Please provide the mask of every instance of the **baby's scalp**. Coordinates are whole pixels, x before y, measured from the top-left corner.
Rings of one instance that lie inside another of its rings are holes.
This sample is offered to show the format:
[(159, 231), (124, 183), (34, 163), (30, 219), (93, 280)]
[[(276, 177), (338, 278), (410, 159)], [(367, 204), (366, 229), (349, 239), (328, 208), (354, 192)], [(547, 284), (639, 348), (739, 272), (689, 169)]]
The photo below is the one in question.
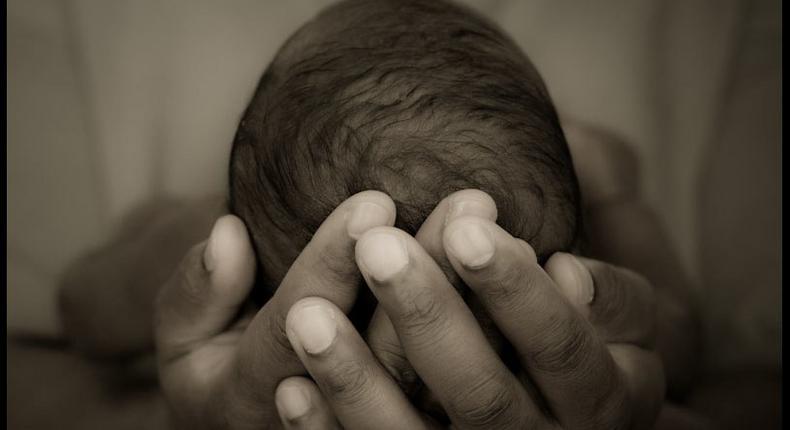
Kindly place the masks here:
[(359, 191), (372, 188), (389, 194), (397, 204), (397, 226), (413, 234), (441, 199), (459, 189), (478, 188), (490, 194), (498, 206), (500, 226), (531, 243), (541, 260), (556, 251), (568, 250), (577, 238), (579, 222), (579, 196), (570, 156), (555, 110), (541, 78), (526, 56), (499, 30), (472, 11), (444, 1), (349, 1), (336, 3), (304, 26), (284, 45), (261, 79), (241, 122), (234, 141), (230, 172), (230, 209), (244, 220), (250, 230), (266, 283), (275, 286), (325, 217), (341, 202)]

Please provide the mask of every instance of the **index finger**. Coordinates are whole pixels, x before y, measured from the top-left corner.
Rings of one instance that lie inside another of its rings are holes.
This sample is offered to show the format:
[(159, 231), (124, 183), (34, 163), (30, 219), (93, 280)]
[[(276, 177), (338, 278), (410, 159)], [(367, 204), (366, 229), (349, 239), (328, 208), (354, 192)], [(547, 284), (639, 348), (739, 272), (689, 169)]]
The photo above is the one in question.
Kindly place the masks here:
[(321, 297), (335, 304), (344, 312), (349, 311), (355, 299), (360, 279), (354, 257), (354, 247), (357, 237), (369, 228), (395, 224), (395, 205), (386, 194), (376, 191), (364, 191), (351, 197), (339, 205), (325, 220), (290, 268), (274, 295), (258, 313), (248, 327), (240, 342), (235, 370), (226, 383), (217, 403), (225, 415), (243, 414), (258, 422), (274, 418), (272, 409), (259, 406), (272, 404), (277, 384), (286, 377), (303, 374), (305, 370), (291, 346), (285, 331), (285, 318), (292, 305), (300, 299), (310, 296)]
[[(415, 236), (417, 241), (443, 271), (448, 281), (455, 285), (459, 284), (457, 275), (447, 259), (442, 242), (442, 232), (447, 223), (461, 216), (477, 216), (494, 221), (497, 216), (496, 204), (490, 196), (482, 191), (474, 189), (465, 189), (453, 193), (441, 200), (420, 227)], [(412, 394), (419, 388), (419, 378), (408, 361), (395, 329), (384, 310), (379, 306), (374, 313), (367, 330), (366, 339), (375, 356), (407, 393)]]
[(564, 425), (570, 428), (612, 428), (622, 416), (627, 416), (628, 392), (623, 377), (604, 344), (595, 334), (593, 328), (558, 291), (551, 279), (538, 264), (534, 251), (523, 241), (514, 238), (494, 223), (477, 218), (464, 217), (456, 220), (445, 229), (444, 242), (450, 260), (459, 275), (478, 297), (499, 328), (516, 350), (524, 367), (537, 384), (555, 416)]

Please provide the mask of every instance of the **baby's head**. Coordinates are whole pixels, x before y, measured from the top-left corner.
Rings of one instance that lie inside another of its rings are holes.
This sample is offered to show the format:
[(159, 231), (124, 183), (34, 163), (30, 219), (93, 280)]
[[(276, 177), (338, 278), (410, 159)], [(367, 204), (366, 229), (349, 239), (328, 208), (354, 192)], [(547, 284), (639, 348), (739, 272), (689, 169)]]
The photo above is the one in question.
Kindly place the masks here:
[(466, 9), (443, 1), (353, 0), (335, 4), (299, 30), (284, 45), (260, 81), (238, 129), (232, 151), (230, 173), (230, 208), (246, 222), (258, 256), (264, 284), (276, 286), (326, 216), (340, 203), (357, 192), (373, 188), (389, 194), (397, 205), (397, 226), (413, 234), (442, 198), (459, 189), (474, 188), (490, 193), (497, 205), (500, 226), (529, 242), (540, 258), (573, 247), (579, 228), (579, 195), (570, 155), (551, 100), (537, 71), (514, 43), (488, 22)]

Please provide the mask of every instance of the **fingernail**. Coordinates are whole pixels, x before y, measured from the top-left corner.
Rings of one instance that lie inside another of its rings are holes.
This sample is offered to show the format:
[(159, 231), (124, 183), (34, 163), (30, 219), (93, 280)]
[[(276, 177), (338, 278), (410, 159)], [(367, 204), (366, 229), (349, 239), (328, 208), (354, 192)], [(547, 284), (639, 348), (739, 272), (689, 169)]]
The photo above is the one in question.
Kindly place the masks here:
[(409, 263), (409, 257), (405, 241), (395, 233), (387, 232), (371, 232), (358, 246), (357, 253), (362, 267), (370, 277), (377, 281), (382, 282), (390, 279), (402, 271)]
[(547, 262), (546, 269), (564, 296), (573, 304), (584, 311), (594, 298), (594, 285), (590, 272), (574, 255), (567, 253), (557, 253)]
[(308, 393), (300, 387), (292, 386), (285, 386), (280, 388), (277, 394), (276, 402), (283, 417), (288, 420), (295, 420), (307, 414), (311, 407)]
[(219, 237), (221, 236), (221, 222), (222, 218), (218, 218), (215, 222), (212, 228), (203, 256), (204, 269), (205, 268), (207, 272), (212, 272), (216, 267), (216, 250), (218, 246)]
[(486, 199), (482, 196), (478, 197), (474, 197), (467, 195), (462, 195), (453, 198), (450, 202), (445, 219), (445, 226), (453, 220), (462, 216), (475, 216), (492, 221), (495, 221), (497, 217), (497, 209), (492, 199)]
[(495, 250), (494, 242), (489, 231), (483, 226), (475, 222), (468, 222), (460, 226), (450, 233), (448, 240), (448, 244), (451, 252), (465, 267), (472, 270), (481, 268), (485, 266), (492, 260)]
[(352, 212), (347, 221), (347, 231), (350, 237), (357, 239), (366, 231), (373, 227), (391, 224), (392, 212), (378, 204), (370, 202), (361, 202), (354, 207)]
[(293, 316), (292, 314), (291, 328), (299, 344), (304, 351), (313, 355), (322, 353), (328, 349), (334, 341), (337, 332), (335, 319), (332, 310), (320, 305), (310, 305), (299, 308)]

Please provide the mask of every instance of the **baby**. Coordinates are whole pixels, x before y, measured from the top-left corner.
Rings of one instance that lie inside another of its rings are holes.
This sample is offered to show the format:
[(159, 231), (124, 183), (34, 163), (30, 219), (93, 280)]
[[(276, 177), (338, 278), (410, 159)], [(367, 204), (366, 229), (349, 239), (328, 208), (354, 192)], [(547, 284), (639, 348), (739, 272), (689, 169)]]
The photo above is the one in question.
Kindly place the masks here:
[[(513, 42), (476, 13), (440, 0), (349, 0), (332, 6), (293, 35), (266, 70), (242, 119), (234, 141), (230, 163), (229, 209), (246, 224), (258, 261), (258, 298), (261, 302), (277, 288), (322, 222), (341, 202), (363, 190), (379, 190), (391, 196), (397, 208), (396, 227), (414, 235), (441, 200), (457, 190), (473, 188), (486, 192), (496, 202), (499, 224), (512, 235), (526, 240), (542, 263), (555, 252), (575, 250), (580, 234), (580, 197), (569, 150), (550, 97), (535, 68)], [(167, 284), (158, 304), (160, 310), (159, 329), (160, 359), (175, 332), (197, 353), (178, 354), (184, 360), (161, 360), (162, 387), (175, 403), (183, 402), (184, 419), (201, 421), (215, 411), (218, 419), (256, 422), (270, 418), (275, 386), (300, 370), (281, 330), (271, 328), (280, 321), (288, 325), (284, 313), (298, 305), (283, 299), (299, 285), (290, 275), (282, 291), (244, 329), (237, 348), (211, 349), (210, 364), (213, 374), (197, 363), (204, 357), (202, 344), (183, 331), (189, 328), (205, 331), (204, 324), (196, 323), (199, 312), (182, 312), (191, 302), (206, 305), (198, 296), (217, 298), (199, 283), (215, 281), (204, 256), (194, 271), (175, 272), (176, 281)], [(585, 420), (611, 414), (630, 420), (630, 410), (620, 407), (626, 389), (606, 347), (586, 324), (557, 324), (558, 330), (538, 330), (557, 344), (539, 343), (536, 349), (550, 344), (572, 353), (567, 376), (574, 384), (545, 384), (576, 391), (594, 411), (572, 400), (571, 417)], [(469, 294), (468, 305), (505, 366), (521, 364), (512, 359), (518, 344), (509, 349), (493, 324), (485, 324), (485, 316), (471, 305), (476, 295)], [(349, 317), (359, 328), (364, 325), (376, 305), (368, 288), (362, 288)], [(574, 312), (531, 312), (547, 303), (539, 300), (518, 315), (538, 315), (546, 321), (579, 322), (581, 317)], [(403, 390), (435, 417), (443, 413), (430, 405), (431, 398), (406, 386)], [(187, 315), (169, 340), (162, 343), (164, 328)], [(545, 354), (532, 354), (555, 370), (559, 361)], [(519, 382), (511, 394), (537, 388), (528, 380)], [(430, 388), (447, 395), (447, 386), (436, 376)], [(570, 303), (549, 300), (555, 309), (569, 310)], [(472, 369), (450, 366), (465, 376), (484, 367)], [(578, 370), (595, 377), (578, 383)], [(481, 332), (459, 330), (472, 341)], [(645, 374), (660, 380), (662, 372), (649, 369)], [(423, 363), (430, 371), (445, 361)], [(662, 389), (647, 385), (651, 394), (663, 395)], [(599, 399), (618, 408), (599, 408)], [(216, 360), (224, 352), (235, 359)], [(575, 367), (581, 356), (593, 358)], [(506, 393), (507, 383), (494, 388)], [(605, 287), (597, 297), (607, 297)], [(196, 397), (193, 388), (205, 391)], [(189, 395), (179, 399), (178, 390)]]
[(439, 201), (454, 191), (475, 187), (494, 197), (499, 213), (498, 223), (510, 233), (529, 242), (542, 262), (554, 252), (573, 249), (580, 229), (579, 193), (570, 156), (553, 104), (537, 71), (515, 44), (490, 23), (473, 12), (445, 1), (351, 1), (335, 4), (299, 30), (287, 41), (262, 77), (239, 126), (233, 145), (230, 167), (230, 208), (248, 227), (260, 265), (260, 284), (270, 294), (324, 219), (337, 205), (360, 190), (380, 190), (391, 196), (397, 207), (396, 227), (414, 234)]
[[(532, 245), (542, 263), (555, 251), (572, 250), (578, 242), (580, 227), (579, 192), (567, 144), (545, 86), (533, 65), (512, 41), (476, 13), (445, 1), (341, 1), (323, 12), (290, 38), (265, 72), (242, 119), (233, 144), (230, 166), (229, 210), (246, 222), (259, 261), (258, 280), (253, 299), (260, 305), (269, 297), (322, 221), (337, 205), (358, 191), (376, 189), (391, 195), (397, 206), (396, 226), (413, 235), (440, 200), (457, 190), (473, 188), (487, 192), (497, 204), (499, 225)], [(154, 295), (188, 248), (207, 234), (213, 219), (220, 214), (220, 207), (209, 200), (168, 212), (155, 206), (147, 211), (165, 218), (156, 223), (145, 217), (136, 223), (147, 231), (123, 235), (79, 261), (64, 277), (60, 303), (66, 332), (82, 350), (96, 356), (126, 355), (151, 348), (151, 310)], [(375, 304), (368, 288), (362, 288), (351, 318), (362, 325)]]

